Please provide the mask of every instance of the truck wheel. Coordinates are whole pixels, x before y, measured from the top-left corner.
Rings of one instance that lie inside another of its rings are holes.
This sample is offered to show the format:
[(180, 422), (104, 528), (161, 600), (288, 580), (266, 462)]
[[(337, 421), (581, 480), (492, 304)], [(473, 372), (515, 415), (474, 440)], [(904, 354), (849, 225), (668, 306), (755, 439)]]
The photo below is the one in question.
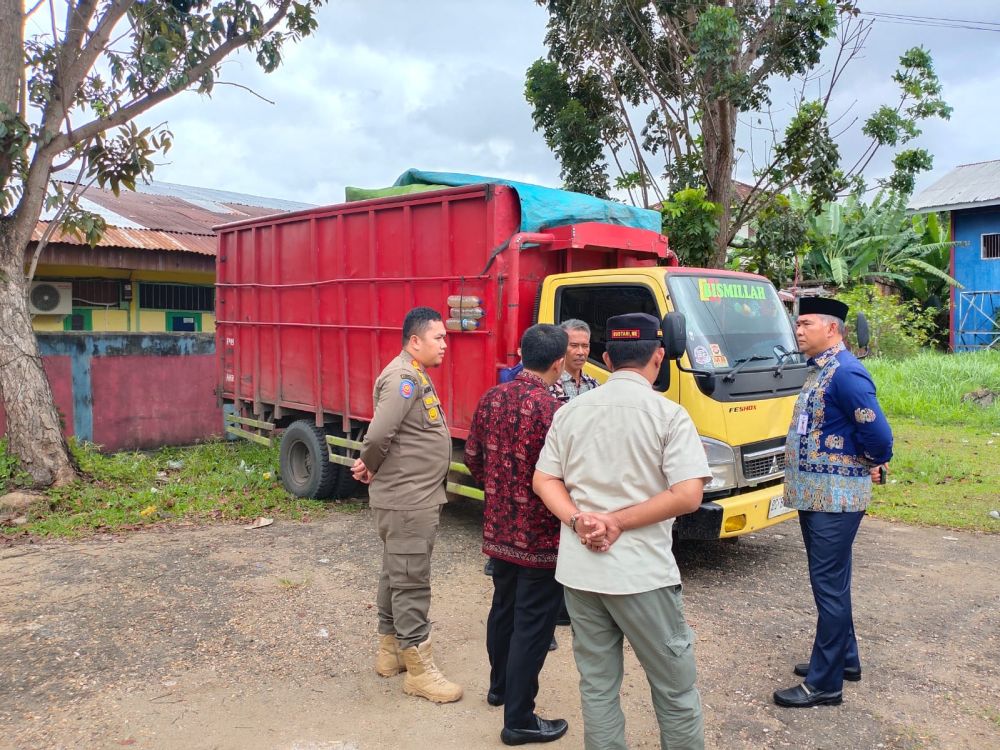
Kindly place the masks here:
[[(349, 467), (341, 465), (336, 465), (336, 476), (331, 494), (332, 499), (343, 500), (354, 499), (364, 495), (364, 485), (356, 480), (354, 478)], [(344, 437), (358, 441), (362, 440), (365, 429), (361, 428), (352, 429), (350, 433), (345, 434), (342, 430), (327, 427), (328, 434), (340, 437)], [(352, 449), (336, 448), (337, 453), (353, 459), (358, 457), (360, 452)]]
[(329, 461), (327, 444), (324, 431), (305, 419), (293, 423), (284, 431), (280, 445), (280, 468), (283, 485), (288, 492), (298, 497), (306, 497), (320, 499), (329, 497), (334, 487), (338, 472), (338, 466)]

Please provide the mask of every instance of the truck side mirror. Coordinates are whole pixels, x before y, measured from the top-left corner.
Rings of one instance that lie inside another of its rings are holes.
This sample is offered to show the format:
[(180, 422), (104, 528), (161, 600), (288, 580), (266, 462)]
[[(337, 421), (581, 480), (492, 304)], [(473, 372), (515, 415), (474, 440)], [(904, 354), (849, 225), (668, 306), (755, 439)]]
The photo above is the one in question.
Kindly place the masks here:
[(858, 352), (857, 357), (862, 358), (867, 357), (869, 353), (870, 337), (870, 331), (869, 324), (865, 315), (861, 312), (858, 312), (856, 322), (856, 330), (858, 346)]
[(684, 314), (679, 312), (670, 312), (662, 320), (663, 341), (667, 360), (677, 360), (685, 353), (687, 341), (686, 332), (686, 320)]

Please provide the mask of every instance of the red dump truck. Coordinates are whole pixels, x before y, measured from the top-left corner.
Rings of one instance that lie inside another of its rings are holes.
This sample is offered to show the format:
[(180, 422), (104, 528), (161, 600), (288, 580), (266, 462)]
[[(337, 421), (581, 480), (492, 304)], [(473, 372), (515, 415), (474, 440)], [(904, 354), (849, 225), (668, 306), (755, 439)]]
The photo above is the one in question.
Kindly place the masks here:
[(608, 317), (635, 310), (669, 318), (667, 347), (674, 359), (658, 386), (666, 396), (686, 405), (700, 431), (714, 473), (702, 509), (676, 524), (681, 536), (705, 538), (733, 537), (793, 516), (782, 504), (783, 446), (793, 400), (803, 382), (805, 367), (784, 356), (796, 348), (791, 328), (774, 288), (762, 276), (679, 267), (664, 235), (646, 229), (588, 220), (522, 232), (524, 206), (515, 187), (502, 184), (471, 185), (362, 201), (227, 224), (217, 228), (217, 343), (220, 397), (227, 407), (227, 432), (260, 442), (280, 439), (281, 478), (288, 491), (298, 496), (347, 497), (359, 490), (348, 469), (372, 414), (372, 385), (381, 370), (401, 349), (401, 325), (407, 310), (422, 304), (441, 311), (451, 332), (444, 365), (431, 373), (451, 426), (456, 459), (447, 489), (454, 494), (482, 498), (461, 462), (462, 448), (480, 395), (498, 382), (499, 371), (516, 363), (520, 335), (530, 324), (581, 317), (592, 327), (592, 350), (587, 372), (603, 381), (604, 324)]

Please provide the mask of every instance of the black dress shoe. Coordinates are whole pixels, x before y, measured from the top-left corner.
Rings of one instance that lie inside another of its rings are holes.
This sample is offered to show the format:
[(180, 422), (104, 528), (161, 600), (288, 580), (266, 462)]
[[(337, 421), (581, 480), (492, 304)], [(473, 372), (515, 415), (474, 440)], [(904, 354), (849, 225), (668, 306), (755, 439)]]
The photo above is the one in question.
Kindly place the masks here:
[[(844, 667), (843, 679), (849, 681), (856, 682), (861, 680), (861, 669), (858, 667)], [(807, 663), (799, 663), (794, 666), (793, 673), (798, 676), (805, 677), (808, 675), (810, 665)]]
[(842, 703), (842, 691), (818, 691), (806, 683), (794, 687), (773, 692), (773, 700), (777, 705), (787, 707), (809, 707), (821, 705), (838, 705)]
[(557, 640), (556, 640), (555, 636), (553, 636), (548, 648), (549, 651), (552, 651), (557, 650), (558, 646)]
[(571, 625), (571, 620), (564, 600), (560, 608), (556, 621), (556, 626), (567, 626)]
[(560, 738), (568, 731), (568, 724), (566, 720), (562, 719), (547, 720), (536, 716), (538, 729), (515, 729), (505, 727), (501, 732), (501, 741), (506, 745), (515, 745), (550, 742)]
[(486, 699), (488, 704), (492, 706), (502, 706), (504, 703), (504, 697), (491, 691), (487, 693)]

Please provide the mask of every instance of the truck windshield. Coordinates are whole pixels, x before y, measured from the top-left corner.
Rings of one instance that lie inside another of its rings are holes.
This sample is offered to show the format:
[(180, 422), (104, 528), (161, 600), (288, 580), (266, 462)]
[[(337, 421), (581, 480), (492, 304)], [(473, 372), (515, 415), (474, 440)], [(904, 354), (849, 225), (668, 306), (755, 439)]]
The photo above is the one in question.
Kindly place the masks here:
[[(789, 318), (772, 285), (768, 281), (724, 276), (667, 275), (667, 283), (675, 310), (685, 314), (687, 329), (687, 351), (693, 367), (708, 370), (731, 370), (746, 361), (745, 369), (777, 366), (783, 353), (795, 351), (797, 347)], [(786, 363), (791, 364), (799, 359), (785, 357)]]

